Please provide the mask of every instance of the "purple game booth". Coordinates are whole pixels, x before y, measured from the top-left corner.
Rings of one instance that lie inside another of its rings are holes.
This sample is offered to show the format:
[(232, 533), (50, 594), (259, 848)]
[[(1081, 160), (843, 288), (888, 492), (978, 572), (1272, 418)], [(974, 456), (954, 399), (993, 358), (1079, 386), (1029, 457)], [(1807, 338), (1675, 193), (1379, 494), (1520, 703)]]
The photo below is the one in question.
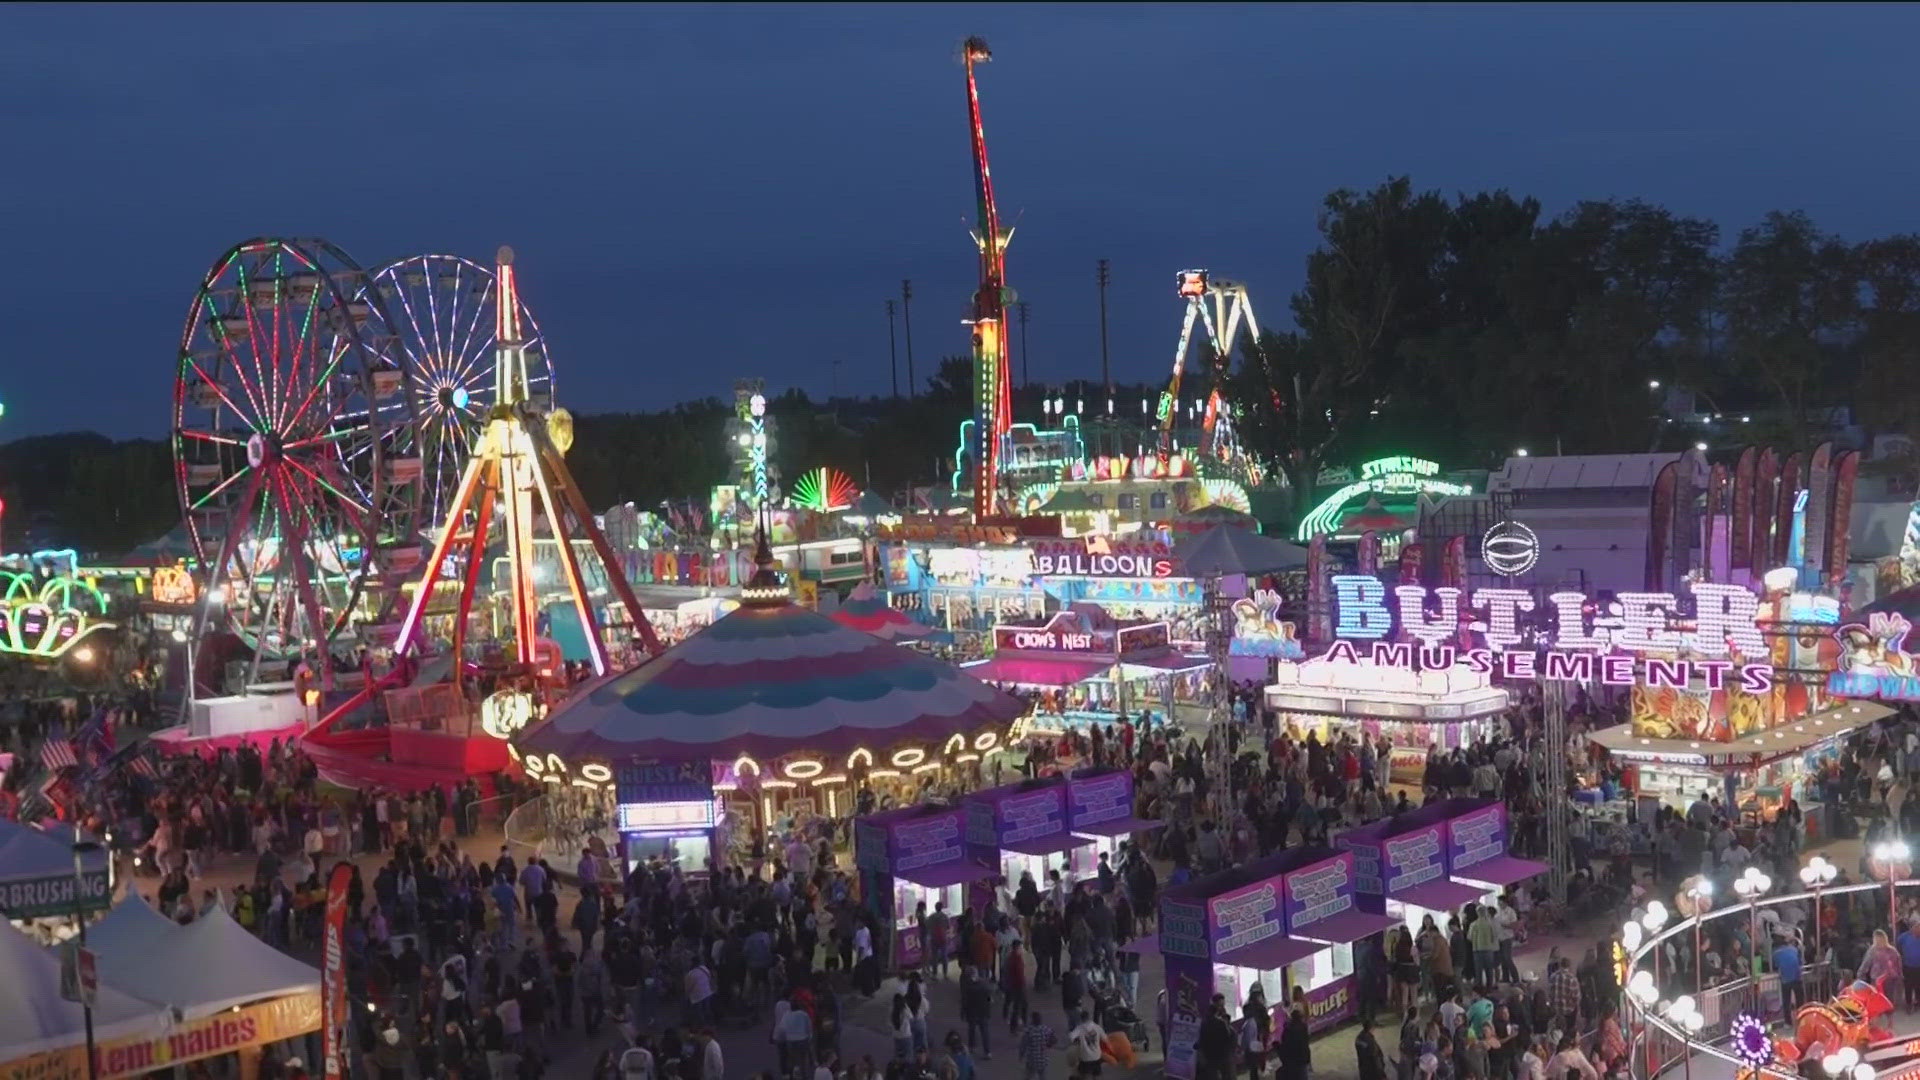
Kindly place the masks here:
[(1171, 1019), (1167, 1048), (1168, 1074), (1185, 1079), (1194, 1076), (1194, 1044), (1204, 1007), (1213, 992), (1226, 996), (1231, 1014), (1238, 1017), (1254, 984), (1260, 985), (1279, 1022), (1294, 1003), (1306, 1009), (1310, 1031), (1317, 1033), (1335, 1027), (1356, 1011), (1358, 1000), (1352, 943), (1393, 925), (1390, 917), (1361, 909), (1355, 889), (1357, 876), (1353, 853), (1321, 847), (1297, 848), (1166, 890), (1161, 899), (1159, 937), (1141, 944), (1143, 951), (1157, 947), (1164, 959)]
[[(1444, 929), (1447, 916), (1469, 902), (1492, 903), (1502, 888), (1545, 871), (1546, 865), (1506, 855), (1506, 809), (1498, 800), (1453, 798), (1433, 802), (1418, 809), (1334, 836), (1335, 845), (1354, 854), (1357, 876), (1357, 898), (1363, 910), (1393, 917), (1417, 932), (1428, 914)], [(1465, 874), (1455, 860), (1456, 850), (1466, 851)]]
[(1018, 888), (1023, 874), (1030, 874), (1039, 890), (1046, 892), (1050, 872), (1058, 871), (1066, 878), (1076, 861), (1084, 865), (1087, 858), (1072, 859), (1091, 847), (1091, 843), (1069, 831), (1067, 779), (1058, 775), (1018, 782), (965, 795), (961, 801), (967, 811), (967, 843), (971, 859), (1005, 879), (1009, 893)]
[(992, 877), (995, 871), (972, 860), (966, 841), (967, 807), (924, 804), (855, 819), (854, 826), (855, 864), (859, 871), (862, 901), (878, 929), (874, 940), (882, 971), (915, 969), (922, 961), (917, 910), (922, 903), (930, 915), (943, 902), (949, 915), (957, 917), (966, 901), (966, 886)]
[(1067, 780), (1067, 807), (1071, 831), (1077, 836), (1092, 841), (1090, 845), (1073, 849), (1074, 871), (1082, 877), (1097, 873), (1099, 858), (1104, 855), (1117, 870), (1118, 846), (1135, 834), (1163, 827), (1165, 822), (1134, 817), (1135, 798), (1134, 777), (1130, 771), (1117, 768), (1089, 768), (1072, 773)]

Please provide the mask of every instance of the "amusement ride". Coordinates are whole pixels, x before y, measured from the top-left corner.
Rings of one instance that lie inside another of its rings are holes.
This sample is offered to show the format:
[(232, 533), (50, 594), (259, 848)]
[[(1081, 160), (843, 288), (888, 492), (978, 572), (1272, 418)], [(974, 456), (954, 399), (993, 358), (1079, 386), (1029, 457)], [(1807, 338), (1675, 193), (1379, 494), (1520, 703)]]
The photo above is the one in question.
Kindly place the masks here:
[(1005, 250), (1012, 237), (1012, 228), (1002, 229), (992, 184), (975, 73), (975, 64), (991, 60), (992, 53), (983, 38), (969, 36), (963, 48), (977, 207), (977, 227), (972, 234), (979, 252), (979, 284), (972, 302), (970, 318), (974, 363), (974, 411), (971, 434), (972, 466), (972, 513), (976, 520), (994, 517), (1002, 512), (1003, 442), (1011, 431), (1011, 360), (1005, 315), (1013, 297), (1005, 278)]
[(1163, 464), (1174, 454), (1174, 434), (1184, 370), (1196, 323), (1202, 328), (1207, 344), (1207, 368), (1211, 382), (1203, 411), (1199, 442), (1195, 456), (1205, 470), (1211, 462), (1227, 466), (1229, 472), (1246, 472), (1246, 457), (1238, 441), (1232, 406), (1222, 395), (1232, 350), (1244, 326), (1248, 353), (1258, 353), (1259, 330), (1246, 287), (1239, 283), (1213, 278), (1206, 269), (1187, 269), (1177, 274), (1177, 294), (1186, 301), (1186, 310), (1174, 358), (1170, 383), (1157, 405), (1156, 419), (1159, 426), (1158, 453)]

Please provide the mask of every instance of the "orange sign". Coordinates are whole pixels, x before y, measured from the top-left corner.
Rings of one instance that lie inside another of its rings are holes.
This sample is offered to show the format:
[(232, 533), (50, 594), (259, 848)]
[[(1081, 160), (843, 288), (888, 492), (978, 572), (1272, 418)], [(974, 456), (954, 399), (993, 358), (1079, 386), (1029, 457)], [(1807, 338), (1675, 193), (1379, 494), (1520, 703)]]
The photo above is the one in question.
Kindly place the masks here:
[[(321, 1023), (320, 996), (311, 991), (188, 1022), (163, 1035), (103, 1043), (96, 1048), (97, 1080), (133, 1077), (180, 1064), (291, 1038), (318, 1029)], [(88, 1075), (84, 1046), (72, 1046), (0, 1064), (0, 1080), (84, 1080)]]
[(197, 587), (190, 574), (183, 567), (159, 567), (153, 574), (151, 586), (151, 597), (157, 603), (182, 606), (191, 605), (197, 599)]

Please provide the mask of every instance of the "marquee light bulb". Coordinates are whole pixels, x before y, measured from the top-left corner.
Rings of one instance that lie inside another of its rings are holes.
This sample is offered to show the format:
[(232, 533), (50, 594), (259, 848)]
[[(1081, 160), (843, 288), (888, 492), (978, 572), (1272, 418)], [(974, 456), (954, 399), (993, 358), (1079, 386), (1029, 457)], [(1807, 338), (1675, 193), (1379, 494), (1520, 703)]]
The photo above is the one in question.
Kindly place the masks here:
[(1535, 602), (1528, 590), (1503, 588), (1485, 588), (1474, 590), (1473, 605), (1483, 608), (1487, 614), (1484, 638), (1489, 648), (1498, 651), (1521, 643), (1523, 639), (1518, 629), (1518, 615), (1535, 610)]

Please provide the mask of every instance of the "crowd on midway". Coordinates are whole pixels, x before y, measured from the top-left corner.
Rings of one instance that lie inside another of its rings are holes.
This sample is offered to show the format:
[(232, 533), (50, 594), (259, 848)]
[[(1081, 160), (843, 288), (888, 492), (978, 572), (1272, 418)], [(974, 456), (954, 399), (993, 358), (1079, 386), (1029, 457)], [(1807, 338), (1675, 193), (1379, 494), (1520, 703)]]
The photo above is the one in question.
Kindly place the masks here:
[[(889, 962), (886, 936), (861, 903), (843, 818), (792, 823), (706, 876), (655, 862), (624, 876), (594, 854), (557, 869), (517, 848), (477, 862), (462, 844), (479, 794), (471, 785), (405, 796), (323, 789), (310, 762), (289, 746), (173, 760), (154, 777), (119, 771), (86, 790), (85, 824), (113, 834), (141, 860), (135, 886), (171, 918), (191, 920), (218, 903), (271, 944), (310, 957), (317, 944), (326, 870), (344, 854), (374, 855), (379, 869), (353, 875), (347, 936), (352, 1000), (353, 1045), (369, 1076), (388, 1078), (539, 1078), (581, 1034), (611, 1044), (591, 1069), (596, 1080), (724, 1080), (728, 1033), (757, 1028), (773, 1041), (785, 1074), (805, 1080), (972, 1080), (979, 1059), (1012, 1052), (1036, 1080), (1136, 1060), (1132, 1036), (1145, 1029), (1164, 1048), (1169, 1026), (1165, 1000), (1140, 1001), (1139, 954), (1121, 946), (1152, 929), (1160, 890), (1449, 795), (1500, 796), (1511, 808), (1515, 854), (1543, 855), (1546, 814), (1566, 811), (1565, 793), (1542, 791), (1546, 745), (1537, 702), (1513, 708), (1496, 736), (1430, 757), (1419, 794), (1389, 787), (1383, 737), (1297, 735), (1237, 688), (1238, 723), (1192, 733), (1144, 718), (1031, 741), (1019, 769), (1033, 773), (1090, 762), (1133, 769), (1141, 817), (1166, 820), (1086, 878), (1004, 881), (986, 911), (927, 912), (919, 927), (926, 963), (903, 979)], [(1360, 1023), (1354, 1039), (1362, 1080), (1555, 1080), (1617, 1071), (1626, 1054), (1612, 966), (1599, 948), (1548, 958), (1543, 972), (1520, 972), (1513, 951), (1532, 933), (1580, 915), (1519, 887), (1491, 906), (1475, 905), (1355, 944)], [(1797, 804), (1789, 800), (1778, 825), (1752, 830), (1710, 797), (1681, 813), (1664, 812), (1638, 876), (1627, 852), (1575, 850), (1576, 895), (1667, 896), (1694, 874), (1711, 874), (1723, 889), (1749, 864), (1790, 881), (1798, 862)], [(1885, 906), (1863, 897), (1826, 904), (1818, 953), (1800, 955), (1811, 912), (1770, 908), (1757, 950), (1744, 919), (1715, 920), (1701, 953), (1703, 984), (1752, 964), (1811, 980), (1817, 963), (1920, 981), (1920, 935), (1885, 935)], [(1307, 1080), (1314, 1054), (1301, 1001), (1271, 1002), (1213, 1000), (1197, 1041), (1201, 1080), (1238, 1073)], [(1920, 764), (1920, 737), (1898, 724), (1847, 747), (1819, 779), (1821, 802), (1861, 810), (1872, 837), (1909, 826), (1920, 800), (1905, 797)], [(842, 1052), (847, 1011), (877, 996), (893, 1038), (891, 1055)], [(199, 878), (216, 855), (251, 861), (252, 883), (214, 891)], [(1670, 942), (1662, 974), (1676, 988), (1694, 983), (1692, 948)], [(265, 1080), (308, 1075), (299, 1056), (269, 1055)], [(936, 1015), (930, 986), (951, 979), (957, 987), (958, 1015)], [(884, 794), (863, 789), (856, 812), (875, 810)]]

